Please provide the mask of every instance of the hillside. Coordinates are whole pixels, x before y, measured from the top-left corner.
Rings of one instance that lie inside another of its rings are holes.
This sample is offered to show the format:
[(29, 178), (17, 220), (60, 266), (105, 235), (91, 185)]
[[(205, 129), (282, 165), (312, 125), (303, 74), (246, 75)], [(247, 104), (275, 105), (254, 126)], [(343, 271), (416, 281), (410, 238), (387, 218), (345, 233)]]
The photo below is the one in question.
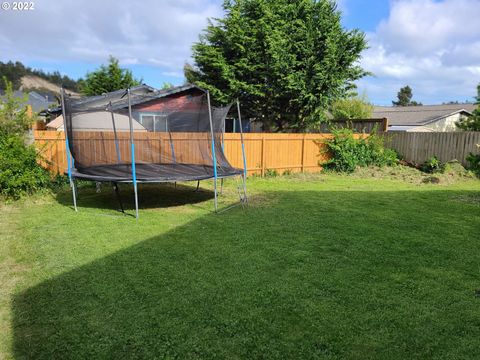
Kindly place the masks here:
[[(38, 76), (34, 75), (24, 75), (20, 80), (20, 90), (46, 90), (55, 94), (58, 95), (60, 94), (60, 86), (53, 83)], [(79, 96), (79, 94), (71, 90), (67, 90), (68, 93), (74, 96)]]
[[(0, 79), (4, 77), (13, 84), (14, 90), (23, 89), (40, 89), (54, 92), (58, 94), (61, 84), (65, 88), (77, 94), (79, 87), (79, 80), (74, 80), (66, 75), (62, 75), (59, 71), (49, 72), (44, 72), (43, 70), (33, 69), (24, 65), (20, 61), (13, 62), (11, 61), (4, 63), (0, 61)], [(0, 88), (3, 88), (4, 83), (0, 80)]]

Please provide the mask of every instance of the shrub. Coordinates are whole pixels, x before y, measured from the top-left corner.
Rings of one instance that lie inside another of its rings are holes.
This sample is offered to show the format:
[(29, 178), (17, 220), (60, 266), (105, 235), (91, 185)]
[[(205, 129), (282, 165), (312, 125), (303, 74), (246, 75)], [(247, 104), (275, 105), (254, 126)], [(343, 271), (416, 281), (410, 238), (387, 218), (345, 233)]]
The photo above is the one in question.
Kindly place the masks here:
[(64, 182), (64, 178), (58, 175), (56, 179), (52, 179), (49, 173), (38, 164), (38, 154), (34, 146), (25, 144), (25, 133), (29, 128), (35, 117), (28, 114), (25, 99), (18, 99), (14, 95), (12, 84), (4, 78), (5, 95), (0, 105), (0, 197), (12, 198), (15, 199), (25, 194), (31, 194), (37, 190), (58, 185)]
[(48, 187), (54, 184), (47, 170), (43, 169), (37, 162), (37, 152), (33, 145), (25, 145), (22, 137), (11, 135), (10, 136), (0, 136), (0, 195), (4, 197), (16, 199), (23, 195), (32, 193), (40, 189)]
[(363, 167), (372, 165), (381, 167), (395, 165), (397, 162), (397, 155), (395, 151), (384, 147), (384, 143), (383, 138), (375, 134), (375, 128), (368, 138), (361, 137), (355, 138), (352, 129), (343, 129), (332, 129), (333, 138), (329, 139), (325, 142), (327, 148), (326, 152), (330, 155), (330, 159), (320, 165), (326, 168), (341, 172), (353, 172), (357, 166)]
[(277, 177), (279, 175), (277, 171), (278, 170), (272, 169), (266, 169), (265, 172), (265, 177)]
[(476, 173), (476, 174), (480, 175), (480, 154), (476, 154), (470, 153), (469, 154), (466, 159), (469, 163), (469, 169)]
[(420, 167), (420, 170), (427, 173), (433, 173), (442, 172), (443, 170), (443, 166), (439, 159), (435, 156), (434, 156), (424, 162)]

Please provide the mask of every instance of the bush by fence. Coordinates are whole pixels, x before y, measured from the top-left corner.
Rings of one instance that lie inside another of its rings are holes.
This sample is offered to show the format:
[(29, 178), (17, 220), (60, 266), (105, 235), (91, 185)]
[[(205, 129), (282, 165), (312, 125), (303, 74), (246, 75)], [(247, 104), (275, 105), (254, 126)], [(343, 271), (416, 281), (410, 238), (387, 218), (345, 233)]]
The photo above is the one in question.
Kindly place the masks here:
[(346, 128), (341, 129), (332, 130), (333, 138), (325, 140), (326, 147), (330, 158), (323, 164), (326, 168), (341, 172), (353, 172), (357, 167), (376, 166), (382, 167), (395, 165), (397, 162), (397, 155), (395, 151), (390, 149), (385, 149), (384, 144), (384, 138), (376, 134), (371, 134), (368, 136), (355, 137), (353, 130)]
[(0, 197), (14, 198), (18, 198), (23, 195), (30, 194), (40, 189), (49, 187), (52, 179), (49, 173), (37, 164), (38, 157), (35, 148), (30, 145), (25, 145), (23, 137), (11, 135), (9, 136), (0, 136)]

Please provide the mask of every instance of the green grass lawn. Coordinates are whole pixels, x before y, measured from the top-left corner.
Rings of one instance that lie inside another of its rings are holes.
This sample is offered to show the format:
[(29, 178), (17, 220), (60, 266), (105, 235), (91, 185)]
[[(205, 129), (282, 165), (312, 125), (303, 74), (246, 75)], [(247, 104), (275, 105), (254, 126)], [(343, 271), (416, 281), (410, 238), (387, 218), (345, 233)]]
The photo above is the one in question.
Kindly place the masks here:
[[(330, 175), (248, 180), (252, 206), (245, 210), (239, 207), (217, 215), (212, 213), (212, 193), (207, 189), (198, 193), (192, 192), (193, 187), (147, 186), (140, 187), (140, 220), (118, 214), (114, 197), (107, 187), (98, 195), (91, 186), (80, 188), (79, 213), (72, 211), (69, 191), (54, 197), (43, 195), (0, 207), (0, 358), (62, 359), (125, 358), (169, 358), (283, 359), (287, 358), (380, 359), (478, 358), (480, 353), (480, 297), (475, 295), (480, 286), (480, 182), (471, 180), (448, 185), (418, 185), (393, 180)], [(235, 199), (234, 181), (226, 184), (222, 207)], [(132, 196), (127, 186), (123, 190), (132, 214)]]

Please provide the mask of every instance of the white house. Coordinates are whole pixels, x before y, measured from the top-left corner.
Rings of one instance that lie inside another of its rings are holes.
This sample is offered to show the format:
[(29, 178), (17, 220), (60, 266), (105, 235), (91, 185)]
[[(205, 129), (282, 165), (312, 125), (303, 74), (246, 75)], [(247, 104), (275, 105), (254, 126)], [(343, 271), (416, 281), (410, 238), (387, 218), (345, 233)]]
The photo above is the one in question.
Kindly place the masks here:
[(434, 105), (412, 106), (403, 107), (401, 106), (393, 106), (389, 107), (383, 106), (376, 106), (373, 111), (372, 118), (388, 118), (388, 131), (426, 132), (450, 132), (459, 130), (455, 124), (463, 117), (470, 115), (477, 105), (471, 104), (447, 104), (445, 105)]

